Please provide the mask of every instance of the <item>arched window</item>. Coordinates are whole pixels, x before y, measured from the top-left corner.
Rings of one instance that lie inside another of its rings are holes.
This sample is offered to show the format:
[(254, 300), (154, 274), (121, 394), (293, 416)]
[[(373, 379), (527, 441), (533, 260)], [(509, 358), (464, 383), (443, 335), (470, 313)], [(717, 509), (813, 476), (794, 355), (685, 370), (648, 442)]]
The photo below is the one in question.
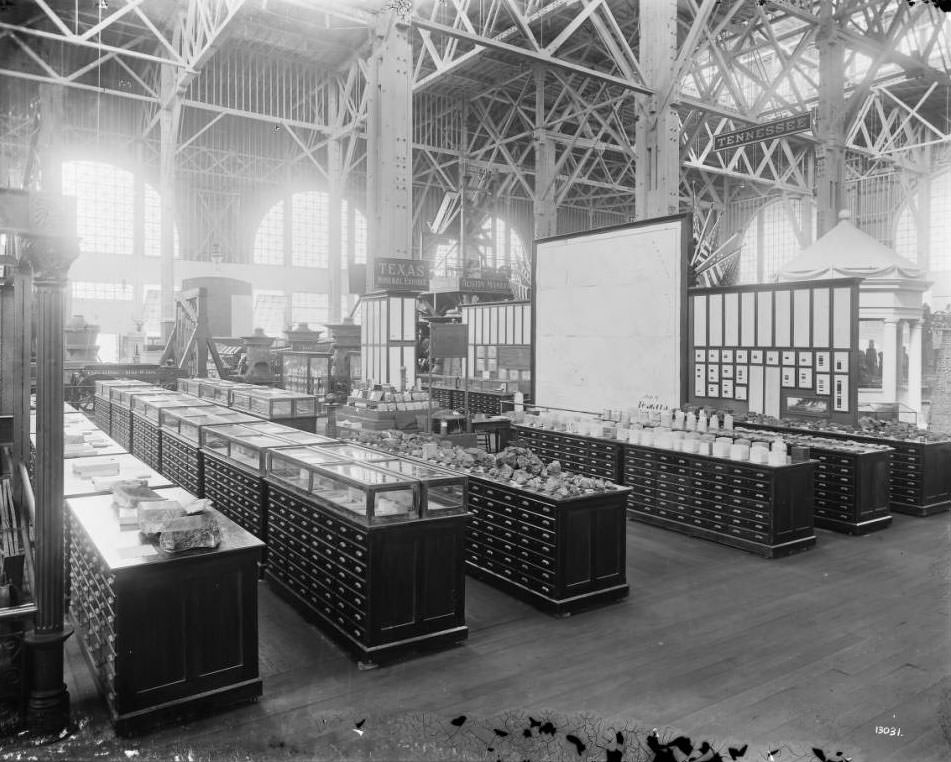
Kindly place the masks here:
[[(142, 184), (142, 216), (139, 220), (136, 215), (136, 202), (137, 186), (133, 173), (107, 163), (91, 161), (67, 161), (62, 164), (62, 193), (76, 198), (77, 235), (80, 239), (79, 246), (82, 253), (129, 255), (134, 253), (137, 226), (142, 226), (143, 255), (160, 256), (161, 201), (159, 193), (148, 183)], [(176, 258), (180, 257), (177, 227), (174, 232), (174, 250)]]
[(744, 283), (771, 282), (775, 280), (783, 266), (801, 251), (800, 238), (805, 214), (809, 215), (805, 221), (809, 226), (802, 237), (810, 242), (814, 239), (815, 223), (815, 211), (811, 204), (804, 204), (800, 199), (780, 199), (763, 207), (751, 221), (744, 235), (741, 247), (738, 281)]
[(503, 219), (499, 217), (488, 217), (481, 227), (478, 248), (483, 264), (490, 267), (512, 267), (525, 259), (525, 248), (521, 238), (515, 230)]
[[(262, 218), (255, 235), (253, 250), (253, 262), (257, 264), (282, 265), (286, 263), (299, 267), (327, 268), (329, 261), (329, 196), (324, 191), (307, 191), (295, 193), (271, 206)], [(363, 214), (343, 200), (341, 207), (341, 265), (346, 269), (350, 248), (351, 212), (353, 237), (353, 262), (366, 262), (367, 223)]]
[(108, 164), (89, 161), (69, 161), (62, 164), (62, 193), (76, 198), (77, 233), (81, 253), (133, 255), (135, 233), (135, 186), (133, 173)]

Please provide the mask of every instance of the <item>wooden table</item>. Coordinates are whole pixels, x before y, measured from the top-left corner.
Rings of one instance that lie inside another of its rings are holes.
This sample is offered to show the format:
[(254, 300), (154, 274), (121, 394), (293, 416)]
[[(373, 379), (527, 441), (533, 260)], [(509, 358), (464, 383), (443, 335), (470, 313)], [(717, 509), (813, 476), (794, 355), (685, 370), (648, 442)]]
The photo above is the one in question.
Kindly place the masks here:
[[(257, 563), (263, 543), (214, 510), (222, 532), (219, 547), (169, 554), (134, 529), (122, 532), (108, 494), (67, 499), (72, 589), (70, 611), (80, 645), (98, 688), (105, 699), (117, 734), (124, 735), (230, 704), (256, 699), (263, 692), (258, 666)], [(164, 498), (189, 502), (193, 496), (179, 488), (158, 490)]]

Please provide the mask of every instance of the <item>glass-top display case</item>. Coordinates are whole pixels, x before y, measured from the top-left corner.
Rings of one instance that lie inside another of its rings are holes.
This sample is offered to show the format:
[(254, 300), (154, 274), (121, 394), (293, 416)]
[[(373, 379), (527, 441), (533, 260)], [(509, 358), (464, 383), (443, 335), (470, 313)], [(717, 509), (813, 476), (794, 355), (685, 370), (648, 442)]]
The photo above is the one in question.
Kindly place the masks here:
[(334, 450), (339, 457), (343, 460), (362, 462), (374, 462), (383, 460), (392, 459), (392, 455), (384, 452), (348, 443), (333, 440), (329, 443), (318, 445), (321, 449)]
[(172, 393), (162, 387), (157, 385), (145, 384), (147, 385), (123, 386), (113, 386), (108, 389), (110, 401), (120, 407), (131, 410), (131, 400), (134, 395), (148, 394), (152, 395), (159, 394), (165, 394)]
[[(251, 415), (214, 406), (214, 411), (200, 414), (184, 414), (185, 409), (174, 409), (168, 412), (165, 418), (168, 422), (167, 428), (177, 431), (183, 438), (197, 445), (200, 445), (200, 433), (203, 427), (213, 425), (230, 425), (250, 423), (256, 420)], [(182, 415), (177, 414), (179, 410), (183, 411)]]
[(109, 390), (113, 388), (127, 387), (152, 386), (147, 382), (135, 379), (130, 379), (104, 379), (95, 381), (95, 395), (105, 399), (109, 399)]
[(310, 472), (308, 466), (342, 462), (348, 461), (332, 449), (308, 447), (290, 447), (277, 450), (273, 450), (268, 453), (267, 474), (287, 485), (306, 492), (310, 492)]
[(207, 452), (213, 452), (238, 464), (259, 472), (264, 472), (266, 465), (267, 448), (286, 447), (290, 444), (278, 437), (259, 434), (249, 427), (238, 424), (231, 425), (203, 427), (200, 434), (203, 449)]
[(159, 426), (161, 413), (165, 409), (200, 406), (213, 407), (213, 403), (206, 403), (190, 395), (180, 395), (172, 393), (172, 395), (151, 397), (147, 396), (133, 398), (133, 412), (145, 417), (145, 419)]
[(431, 516), (446, 515), (465, 512), (467, 478), (461, 474), (400, 458), (394, 458), (389, 460), (374, 462), (374, 466), (398, 473), (407, 478), (419, 480), (422, 485), (422, 502), (425, 514)]
[(324, 505), (368, 525), (411, 520), (420, 518), (421, 486), (419, 481), (364, 463), (347, 462), (318, 465), (301, 464), (300, 469), (308, 472), (308, 487), (304, 490), (319, 500)]
[(277, 435), (281, 438), (291, 443), (303, 446), (333, 444), (339, 440), (322, 435), (299, 430), (288, 427), (284, 427), (286, 431)]
[(232, 407), (250, 412), (269, 419), (292, 418), (317, 416), (316, 398), (312, 396), (292, 393), (285, 390), (262, 387), (255, 387), (251, 389), (235, 390), (232, 394)]
[(198, 378), (189, 378), (179, 377), (176, 383), (178, 391), (198, 396), (200, 382), (204, 379)]

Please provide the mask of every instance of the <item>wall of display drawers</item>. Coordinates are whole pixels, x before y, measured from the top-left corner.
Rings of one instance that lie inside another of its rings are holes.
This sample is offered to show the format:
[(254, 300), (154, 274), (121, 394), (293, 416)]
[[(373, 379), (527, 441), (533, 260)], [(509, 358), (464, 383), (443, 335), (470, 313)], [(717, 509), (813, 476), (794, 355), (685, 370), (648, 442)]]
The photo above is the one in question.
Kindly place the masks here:
[(314, 499), (303, 496), (271, 482), (267, 491), (269, 561), (265, 577), (302, 611), (324, 623), (365, 663), (418, 644), (436, 644), (466, 639), (468, 630), (465, 624), (465, 588), (462, 559), (466, 515), (459, 515), (423, 521), (368, 527), (347, 520)]
[(472, 513), (466, 536), (466, 564), (471, 573), (543, 608), (558, 613), (567, 613), (596, 602), (624, 597), (629, 592), (626, 580), (625, 489), (560, 500), (469, 475), (469, 508)]
[(256, 562), (261, 543), (221, 518), (223, 539), (218, 549), (177, 557), (163, 555), (123, 561), (117, 550), (118, 533), (109, 524), (115, 522), (110, 495), (69, 500), (68, 513), (71, 588), (70, 611), (78, 639), (98, 687), (106, 701), (116, 733), (125, 735), (203, 708), (260, 697), (263, 685), (258, 673)]
[[(479, 391), (470, 391), (468, 395), (468, 409), (474, 413), (482, 413), (488, 416), (495, 416), (504, 414), (511, 411), (514, 398), (514, 393), (495, 393)], [(464, 409), (466, 404), (465, 392), (461, 389), (434, 386), (429, 389), (435, 407), (454, 409)]]
[(144, 416), (133, 413), (131, 427), (131, 453), (155, 470), (161, 470), (161, 441), (162, 433), (157, 425)]
[(126, 450), (131, 452), (132, 444), (132, 415), (131, 410), (124, 408), (119, 405), (112, 403), (111, 421), (109, 433), (111, 438)]
[(823, 437), (882, 445), (892, 448), (889, 458), (889, 507), (892, 512), (921, 516), (925, 516), (951, 510), (951, 440), (927, 442), (919, 442), (883, 437), (873, 437), (834, 431), (799, 429), (790, 427), (743, 422), (745, 428), (783, 433), (819, 435)]
[(565, 471), (581, 474), (585, 476), (601, 478), (617, 483), (622, 483), (622, 455), (620, 442), (518, 425), (512, 425), (513, 438), (521, 440), (544, 461), (558, 460)]
[(110, 401), (98, 395), (94, 396), (94, 415), (93, 419), (99, 429), (105, 433), (110, 434), (111, 430), (111, 419), (112, 405)]
[(629, 513), (634, 519), (735, 547), (772, 558), (811, 548), (815, 543), (813, 524), (814, 472), (817, 464), (812, 461), (777, 467), (770, 467), (626, 443), (624, 459), (625, 482), (630, 486)]
[[(209, 452), (203, 452), (205, 496), (213, 501), (214, 505), (225, 515), (241, 527), (266, 543), (268, 542), (268, 529), (264, 506), (266, 486), (262, 477), (259, 473), (244, 469), (232, 462)], [(261, 561), (262, 567), (268, 562), (266, 549)]]
[(204, 486), (204, 456), (196, 444), (172, 432), (162, 430), (161, 467), (156, 470), (197, 497), (205, 497)]

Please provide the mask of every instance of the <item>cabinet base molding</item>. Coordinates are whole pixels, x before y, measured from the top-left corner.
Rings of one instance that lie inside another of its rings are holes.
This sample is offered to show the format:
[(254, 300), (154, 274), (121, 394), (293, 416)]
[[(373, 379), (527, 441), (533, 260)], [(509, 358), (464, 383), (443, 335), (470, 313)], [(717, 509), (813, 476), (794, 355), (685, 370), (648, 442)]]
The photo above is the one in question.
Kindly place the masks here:
[(951, 511), (951, 499), (925, 505), (909, 504), (892, 501), (889, 506), (893, 513), (923, 517)]
[(854, 535), (861, 535), (887, 528), (892, 522), (892, 516), (888, 514), (873, 519), (856, 522), (820, 516), (816, 515), (814, 521), (814, 527)]

